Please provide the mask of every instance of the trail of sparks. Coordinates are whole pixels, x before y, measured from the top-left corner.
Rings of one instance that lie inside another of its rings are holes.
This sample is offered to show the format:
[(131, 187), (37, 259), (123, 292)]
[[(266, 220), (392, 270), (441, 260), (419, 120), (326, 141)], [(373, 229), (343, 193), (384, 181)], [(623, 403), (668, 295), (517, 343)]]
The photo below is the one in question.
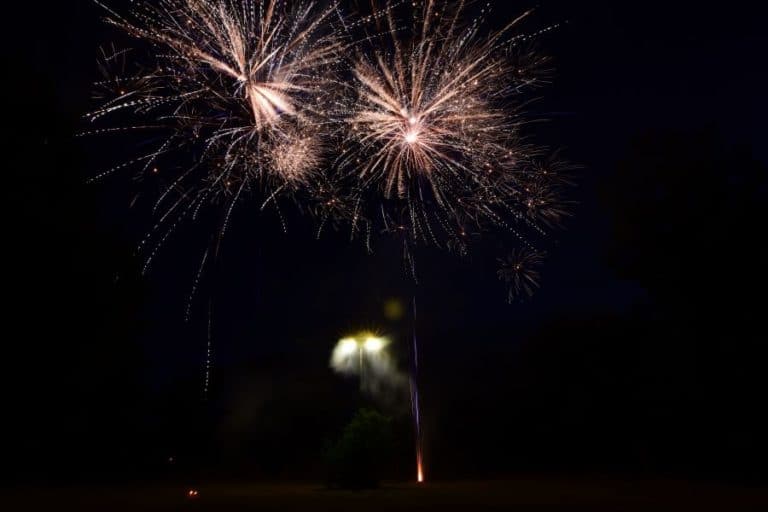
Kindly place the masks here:
[(413, 319), (413, 357), (411, 381), (411, 395), (412, 415), (414, 420), (416, 460), (416, 475), (418, 483), (423, 483), (425, 478), (424, 474), (423, 459), (421, 419), (421, 413), (418, 386), (418, 373), (419, 361), (417, 332), (416, 319), (417, 321), (416, 299), (415, 294), (412, 301)]
[(213, 311), (212, 300), (209, 300), (207, 334), (206, 349), (203, 382), (203, 396), (204, 400), (208, 400), (211, 383), (211, 375), (213, 351), (212, 335)]

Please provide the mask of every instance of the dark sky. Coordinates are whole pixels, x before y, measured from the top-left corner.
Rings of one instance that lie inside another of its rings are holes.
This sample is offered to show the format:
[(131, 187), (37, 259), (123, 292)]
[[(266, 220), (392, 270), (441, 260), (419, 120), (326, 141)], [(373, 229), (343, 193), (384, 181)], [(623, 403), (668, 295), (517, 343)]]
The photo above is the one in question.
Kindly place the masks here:
[[(759, 257), (765, 209), (767, 50), (764, 14), (748, 3), (540, 1), (535, 23), (564, 25), (538, 44), (555, 59), (555, 80), (531, 106), (531, 116), (550, 120), (532, 128), (533, 139), (560, 149), (576, 164), (573, 216), (554, 237), (540, 292), (526, 303), (507, 305), (503, 286), (495, 279), (494, 254), (485, 248), (465, 260), (427, 249), (418, 253), (419, 287), (407, 278), (398, 245), (380, 239), (372, 257), (342, 232), (313, 241), (306, 221), (293, 219), (286, 236), (273, 216), (259, 215), (257, 205), (239, 207), (215, 271), (207, 278), (188, 324), (183, 323), (185, 300), (207, 237), (187, 228), (162, 252), (151, 274), (140, 278), (134, 247), (151, 222), (145, 201), (129, 207), (142, 186), (126, 174), (99, 185), (84, 185), (99, 163), (111, 160), (113, 148), (71, 136), (83, 126), (80, 115), (89, 109), (98, 47), (120, 37), (101, 23), (98, 9), (86, 1), (14, 3), (7, 12), (3, 48), (6, 130), (3, 199), (5, 224), (5, 379), (13, 451), (32, 471), (63, 465), (79, 452), (84, 473), (99, 464), (143, 464), (176, 452), (198, 457), (209, 445), (226, 454), (241, 439), (258, 467), (279, 471), (265, 444), (298, 446), (289, 456), (302, 461), (301, 449), (314, 450), (358, 404), (353, 384), (341, 382), (327, 369), (328, 352), (338, 337), (358, 328), (380, 327), (402, 344), (409, 322), (389, 323), (383, 317), (384, 299), (418, 297), (425, 405), (433, 465), (449, 474), (489, 465), (494, 471), (612, 464), (623, 467), (678, 468), (693, 446), (672, 455), (672, 445), (706, 423), (713, 445), (711, 459), (722, 462), (734, 453), (760, 453), (758, 418), (749, 415), (765, 384), (750, 361), (766, 353), (752, 345), (738, 345), (739, 357), (724, 363), (736, 336), (750, 338), (765, 300), (752, 286), (764, 279)], [(214, 358), (212, 400), (199, 401), (210, 297)], [(499, 19), (510, 19), (531, 2), (492, 2)], [(596, 446), (589, 457), (572, 446), (589, 441)], [(503, 462), (514, 451), (519, 465), (507, 468)], [(608, 442), (602, 433), (607, 421), (615, 421)], [(572, 447), (555, 454), (551, 439)], [(500, 445), (496, 459), (485, 447)], [(732, 389), (722, 385), (748, 379)]]

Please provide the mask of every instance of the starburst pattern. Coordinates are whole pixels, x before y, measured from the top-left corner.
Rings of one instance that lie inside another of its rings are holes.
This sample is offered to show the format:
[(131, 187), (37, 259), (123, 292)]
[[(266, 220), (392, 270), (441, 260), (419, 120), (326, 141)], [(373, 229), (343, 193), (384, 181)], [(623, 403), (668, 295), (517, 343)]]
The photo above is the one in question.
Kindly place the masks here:
[(96, 85), (101, 106), (87, 116), (94, 125), (108, 118), (109, 128), (96, 127), (87, 133), (107, 134), (149, 130), (146, 140), (158, 141), (151, 150), (98, 174), (97, 179), (131, 167), (145, 176), (157, 175), (165, 185), (155, 205), (160, 220), (143, 243), (149, 264), (159, 247), (183, 220), (197, 218), (204, 207), (213, 205), (222, 215), (219, 224), (222, 235), (237, 202), (255, 193), (261, 194), (263, 205), (276, 205), (280, 197), (295, 197), (299, 193), (313, 194), (315, 175), (323, 171), (331, 131), (326, 110), (344, 42), (334, 24), (338, 19), (336, 3), (321, 5), (315, 2), (271, 0), (160, 0), (133, 2), (125, 14), (98, 2), (107, 11), (107, 21), (153, 48), (144, 62), (135, 51), (130, 52), (133, 62), (140, 62), (132, 72), (125, 51), (105, 52), (101, 67), (105, 78)]
[(380, 8), (385, 21), (376, 34), (370, 35), (351, 63), (354, 80), (342, 93), (341, 110), (349, 127), (338, 162), (342, 177), (347, 179), (356, 206), (352, 227), (368, 223), (380, 224), (383, 230), (402, 236), (409, 248), (421, 242), (451, 248), (464, 254), (473, 235), (500, 226), (530, 246), (526, 232), (543, 233), (542, 219), (562, 213), (554, 204), (553, 188), (538, 162), (544, 151), (523, 142), (521, 109), (527, 98), (524, 94), (546, 79), (546, 59), (525, 49), (526, 34), (513, 34), (530, 13), (526, 12), (500, 31), (484, 37), (482, 29), (486, 8), (468, 22), (464, 18), (467, 2), (426, 1), (414, 3), (412, 24), (397, 21), (398, 5), (390, 3)]
[(543, 261), (543, 255), (539, 252), (525, 248), (514, 250), (504, 258), (499, 259), (500, 267), (497, 274), (500, 280), (506, 283), (508, 287), (508, 301), (511, 303), (517, 299), (526, 296), (531, 296), (539, 287), (540, 272), (539, 268)]

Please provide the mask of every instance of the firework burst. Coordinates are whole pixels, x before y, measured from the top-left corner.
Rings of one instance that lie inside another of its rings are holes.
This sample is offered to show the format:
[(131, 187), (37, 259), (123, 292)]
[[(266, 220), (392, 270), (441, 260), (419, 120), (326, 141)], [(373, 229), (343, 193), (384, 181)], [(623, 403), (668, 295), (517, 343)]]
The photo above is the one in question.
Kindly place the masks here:
[(354, 80), (353, 85), (345, 89), (341, 104), (349, 130), (338, 162), (342, 177), (349, 180), (355, 206), (352, 229), (366, 223), (382, 224), (382, 230), (401, 235), (409, 247), (421, 242), (451, 248), (463, 254), (471, 238), (492, 226), (503, 227), (528, 244), (524, 231), (543, 232), (539, 216), (530, 213), (535, 207), (539, 212), (549, 205), (547, 216), (557, 212), (537, 161), (543, 151), (523, 142), (520, 131), (524, 121), (520, 112), (526, 92), (544, 81), (546, 59), (524, 49), (528, 36), (511, 34), (530, 13), (525, 13), (501, 30), (487, 37), (480, 33), (485, 10), (468, 22), (464, 21), (465, 2), (428, 1), (414, 3), (413, 24), (397, 22), (398, 4), (388, 4), (380, 9), (382, 26), (377, 26), (377, 34), (368, 37), (351, 64)]
[(144, 140), (157, 141), (150, 151), (98, 174), (97, 179), (131, 167), (143, 175), (159, 175), (165, 185), (155, 205), (160, 220), (141, 247), (148, 247), (147, 264), (157, 249), (183, 219), (198, 217), (205, 206), (216, 205), (224, 213), (219, 225), (223, 235), (235, 204), (252, 192), (261, 193), (263, 204), (276, 206), (280, 196), (315, 195), (315, 181), (325, 161), (331, 132), (325, 110), (344, 43), (334, 24), (339, 18), (336, 4), (274, 0), (157, 0), (133, 3), (125, 14), (97, 1), (107, 12), (107, 22), (151, 46), (149, 61), (136, 66), (132, 73), (126, 56), (136, 57), (135, 52), (105, 52), (101, 68), (106, 78), (97, 83), (97, 94), (102, 106), (86, 116), (92, 123), (111, 122), (108, 128), (97, 127), (88, 134), (108, 134), (132, 131), (151, 131)]
[(508, 287), (508, 299), (510, 303), (523, 296), (531, 296), (539, 287), (540, 272), (539, 268), (543, 261), (544, 255), (538, 252), (527, 248), (513, 250), (508, 256), (499, 259), (500, 268), (497, 273), (499, 279), (506, 283)]
[(328, 224), (351, 223), (353, 236), (361, 234), (370, 250), (372, 233), (387, 232), (403, 239), (405, 257), (415, 277), (413, 246), (430, 243), (465, 255), (471, 242), (490, 230), (512, 234), (523, 246), (533, 248), (530, 237), (542, 235), (565, 215), (559, 195), (558, 164), (522, 137), (523, 114), (528, 92), (546, 80), (546, 59), (527, 49), (530, 36), (517, 30), (530, 13), (524, 13), (500, 31), (488, 35), (483, 27), (488, 8), (467, 19), (468, 2), (386, 2), (354, 20), (340, 15), (338, 5), (276, 0), (161, 0), (133, 2), (127, 13), (119, 13), (95, 0), (107, 10), (107, 21), (152, 46), (150, 64), (130, 70), (130, 62), (139, 60), (136, 51), (105, 51), (97, 96), (102, 105), (87, 117), (94, 123), (112, 122), (87, 133), (118, 134), (130, 131), (152, 131), (141, 145), (153, 144), (150, 150), (99, 174), (98, 178), (129, 168), (163, 183), (155, 208), (160, 219), (143, 243), (147, 265), (183, 219), (196, 219), (207, 205), (222, 213), (220, 235), (226, 231), (232, 211), (241, 199), (258, 194), (263, 208), (274, 207), (282, 219), (280, 200), (287, 196), (319, 220), (318, 236)]

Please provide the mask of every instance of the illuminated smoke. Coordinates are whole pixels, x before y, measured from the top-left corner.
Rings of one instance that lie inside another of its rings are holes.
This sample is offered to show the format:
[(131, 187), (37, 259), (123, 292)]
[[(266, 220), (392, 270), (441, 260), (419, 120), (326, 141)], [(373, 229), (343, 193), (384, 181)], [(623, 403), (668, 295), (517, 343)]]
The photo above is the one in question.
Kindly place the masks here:
[(370, 333), (364, 333), (356, 337), (349, 337), (340, 340), (333, 350), (330, 361), (331, 368), (339, 374), (358, 377), (361, 390), (372, 396), (388, 401), (402, 394), (408, 383), (408, 377), (398, 369), (397, 364), (387, 348), (390, 344), (390, 340), (384, 337), (376, 336)]

